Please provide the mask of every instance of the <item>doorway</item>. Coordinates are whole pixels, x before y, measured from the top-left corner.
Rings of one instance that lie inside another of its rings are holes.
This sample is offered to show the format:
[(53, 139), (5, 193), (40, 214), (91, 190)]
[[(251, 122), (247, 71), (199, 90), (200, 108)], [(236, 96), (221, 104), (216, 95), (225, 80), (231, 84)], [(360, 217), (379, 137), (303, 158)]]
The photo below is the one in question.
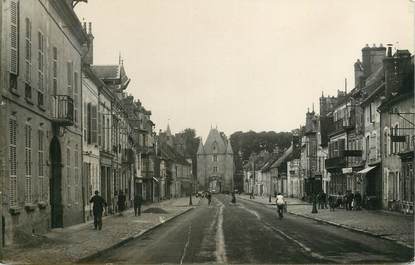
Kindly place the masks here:
[(53, 136), (50, 146), (51, 173), (50, 190), (51, 219), (51, 228), (59, 228), (63, 227), (63, 216), (62, 195), (61, 191), (62, 177), (61, 152), (61, 148), (59, 140), (57, 136)]

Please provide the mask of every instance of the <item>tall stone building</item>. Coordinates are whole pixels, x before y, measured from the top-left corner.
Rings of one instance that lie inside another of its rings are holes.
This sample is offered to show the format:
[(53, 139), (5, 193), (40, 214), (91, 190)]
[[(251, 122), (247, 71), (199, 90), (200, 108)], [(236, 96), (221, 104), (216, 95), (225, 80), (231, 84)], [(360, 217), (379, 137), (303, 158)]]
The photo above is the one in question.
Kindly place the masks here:
[(197, 174), (198, 190), (208, 190), (214, 192), (229, 192), (233, 190), (233, 182), (234, 168), (233, 151), (231, 145), (226, 136), (213, 127), (210, 131), (204, 146), (201, 140), (197, 154)]

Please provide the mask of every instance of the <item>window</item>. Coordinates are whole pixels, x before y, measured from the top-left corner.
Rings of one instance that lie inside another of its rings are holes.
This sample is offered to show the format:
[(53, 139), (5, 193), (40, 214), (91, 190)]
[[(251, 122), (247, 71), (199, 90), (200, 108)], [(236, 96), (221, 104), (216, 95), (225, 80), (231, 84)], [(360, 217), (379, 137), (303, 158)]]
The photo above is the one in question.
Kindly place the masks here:
[(46, 201), (47, 199), (47, 193), (45, 188), (44, 173), (44, 132), (41, 128), (38, 131), (38, 178), (39, 184), (38, 182), (39, 187), (39, 191), (38, 198), (39, 196), (39, 201)]
[(74, 81), (73, 85), (74, 91), (73, 97), (74, 105), (74, 123), (77, 124), (78, 124), (78, 118), (79, 100), (79, 95), (78, 97), (79, 91), (79, 74), (80, 73), (76, 72), (74, 74)]
[(16, 137), (17, 129), (17, 122), (15, 118), (10, 118), (9, 121), (9, 170), (10, 174), (9, 181), (9, 187), (10, 191), (9, 200), (10, 207), (18, 206), (17, 205), (17, 150), (17, 135)]
[[(399, 149), (399, 143), (395, 142), (393, 142), (393, 151), (391, 151), (395, 154), (399, 152), (398, 147)], [(396, 136), (398, 135), (398, 124), (396, 124), (393, 130), (393, 135)]]
[(91, 111), (90, 118), (90, 127), (91, 133), (90, 131), (91, 137), (91, 143), (93, 144), (97, 144), (97, 135), (98, 131), (97, 124), (97, 115), (98, 115), (97, 111), (97, 107), (96, 105), (92, 105), (90, 111)]
[(10, 0), (10, 60), (9, 64), (10, 80), (10, 90), (17, 93), (17, 77), (19, 73), (19, 23), (20, 19), (19, 18), (19, 0)]
[(44, 106), (44, 102), (45, 84), (45, 78), (44, 74), (45, 66), (45, 38), (42, 32), (39, 31), (38, 34), (38, 105), (40, 106)]
[(26, 175), (25, 184), (25, 203), (29, 203), (33, 202), (32, 178), (32, 129), (30, 124), (26, 124), (25, 127), (25, 177)]
[(213, 172), (216, 173), (218, 172), (218, 167), (214, 166), (213, 168)]
[(73, 63), (71, 62), (67, 62), (67, 95), (73, 98)]
[(32, 96), (31, 77), (32, 67), (32, 50), (31, 52), (32, 46), (32, 26), (31, 22), (29, 18), (26, 18), (25, 23), (25, 98), (32, 100)]
[(52, 94), (55, 96), (59, 93), (57, 92), (58, 88), (58, 51), (56, 47), (53, 47), (52, 67), (52, 76), (53, 80), (52, 83)]
[(75, 201), (79, 201), (78, 200), (80, 196), (80, 192), (79, 185), (80, 187), (79, 178), (79, 154), (78, 145), (75, 146), (74, 157), (75, 160), (74, 165), (74, 191), (74, 195), (73, 197)]
[(70, 157), (71, 157), (70, 153), (70, 149), (68, 147), (67, 149), (66, 156), (67, 162), (66, 160), (66, 165), (67, 173), (66, 171), (67, 189), (67, 204), (71, 204), (69, 203), (73, 200), (71, 200), (71, 179), (70, 162)]
[(217, 155), (213, 155), (213, 161), (216, 162), (217, 162)]

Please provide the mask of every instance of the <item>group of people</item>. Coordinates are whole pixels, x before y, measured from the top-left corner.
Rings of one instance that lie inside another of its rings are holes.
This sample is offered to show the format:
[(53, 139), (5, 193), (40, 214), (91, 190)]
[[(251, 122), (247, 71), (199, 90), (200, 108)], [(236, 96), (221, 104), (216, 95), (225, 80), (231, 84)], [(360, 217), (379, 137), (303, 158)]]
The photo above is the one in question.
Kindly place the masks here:
[(334, 211), (335, 208), (343, 208), (347, 210), (347, 211), (356, 210), (361, 210), (362, 204), (362, 196), (358, 190), (354, 194), (351, 190), (347, 190), (345, 194), (341, 194), (340, 191), (337, 196), (330, 195), (332, 196), (328, 196), (328, 201), (330, 208), (331, 211)]
[[(107, 203), (103, 197), (99, 195), (99, 191), (95, 191), (95, 195), (91, 197), (90, 201), (93, 205), (94, 227), (95, 230), (102, 230), (102, 217), (107, 206)], [(124, 193), (120, 190), (117, 197), (117, 203), (119, 215), (122, 216), (123, 211), (126, 209), (126, 197)], [(138, 194), (136, 194), (133, 200), (134, 210), (135, 216), (141, 216), (141, 207), (143, 202), (143, 198)]]

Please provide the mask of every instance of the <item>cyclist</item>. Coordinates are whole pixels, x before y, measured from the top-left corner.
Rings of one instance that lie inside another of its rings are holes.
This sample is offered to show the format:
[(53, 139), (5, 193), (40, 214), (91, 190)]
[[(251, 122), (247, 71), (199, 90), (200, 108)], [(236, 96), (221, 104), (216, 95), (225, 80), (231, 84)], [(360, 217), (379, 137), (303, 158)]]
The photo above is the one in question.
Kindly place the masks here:
[(283, 218), (283, 214), (285, 203), (285, 201), (283, 195), (280, 193), (279, 192), (276, 198), (276, 203), (278, 210), (279, 218), (281, 219)]

